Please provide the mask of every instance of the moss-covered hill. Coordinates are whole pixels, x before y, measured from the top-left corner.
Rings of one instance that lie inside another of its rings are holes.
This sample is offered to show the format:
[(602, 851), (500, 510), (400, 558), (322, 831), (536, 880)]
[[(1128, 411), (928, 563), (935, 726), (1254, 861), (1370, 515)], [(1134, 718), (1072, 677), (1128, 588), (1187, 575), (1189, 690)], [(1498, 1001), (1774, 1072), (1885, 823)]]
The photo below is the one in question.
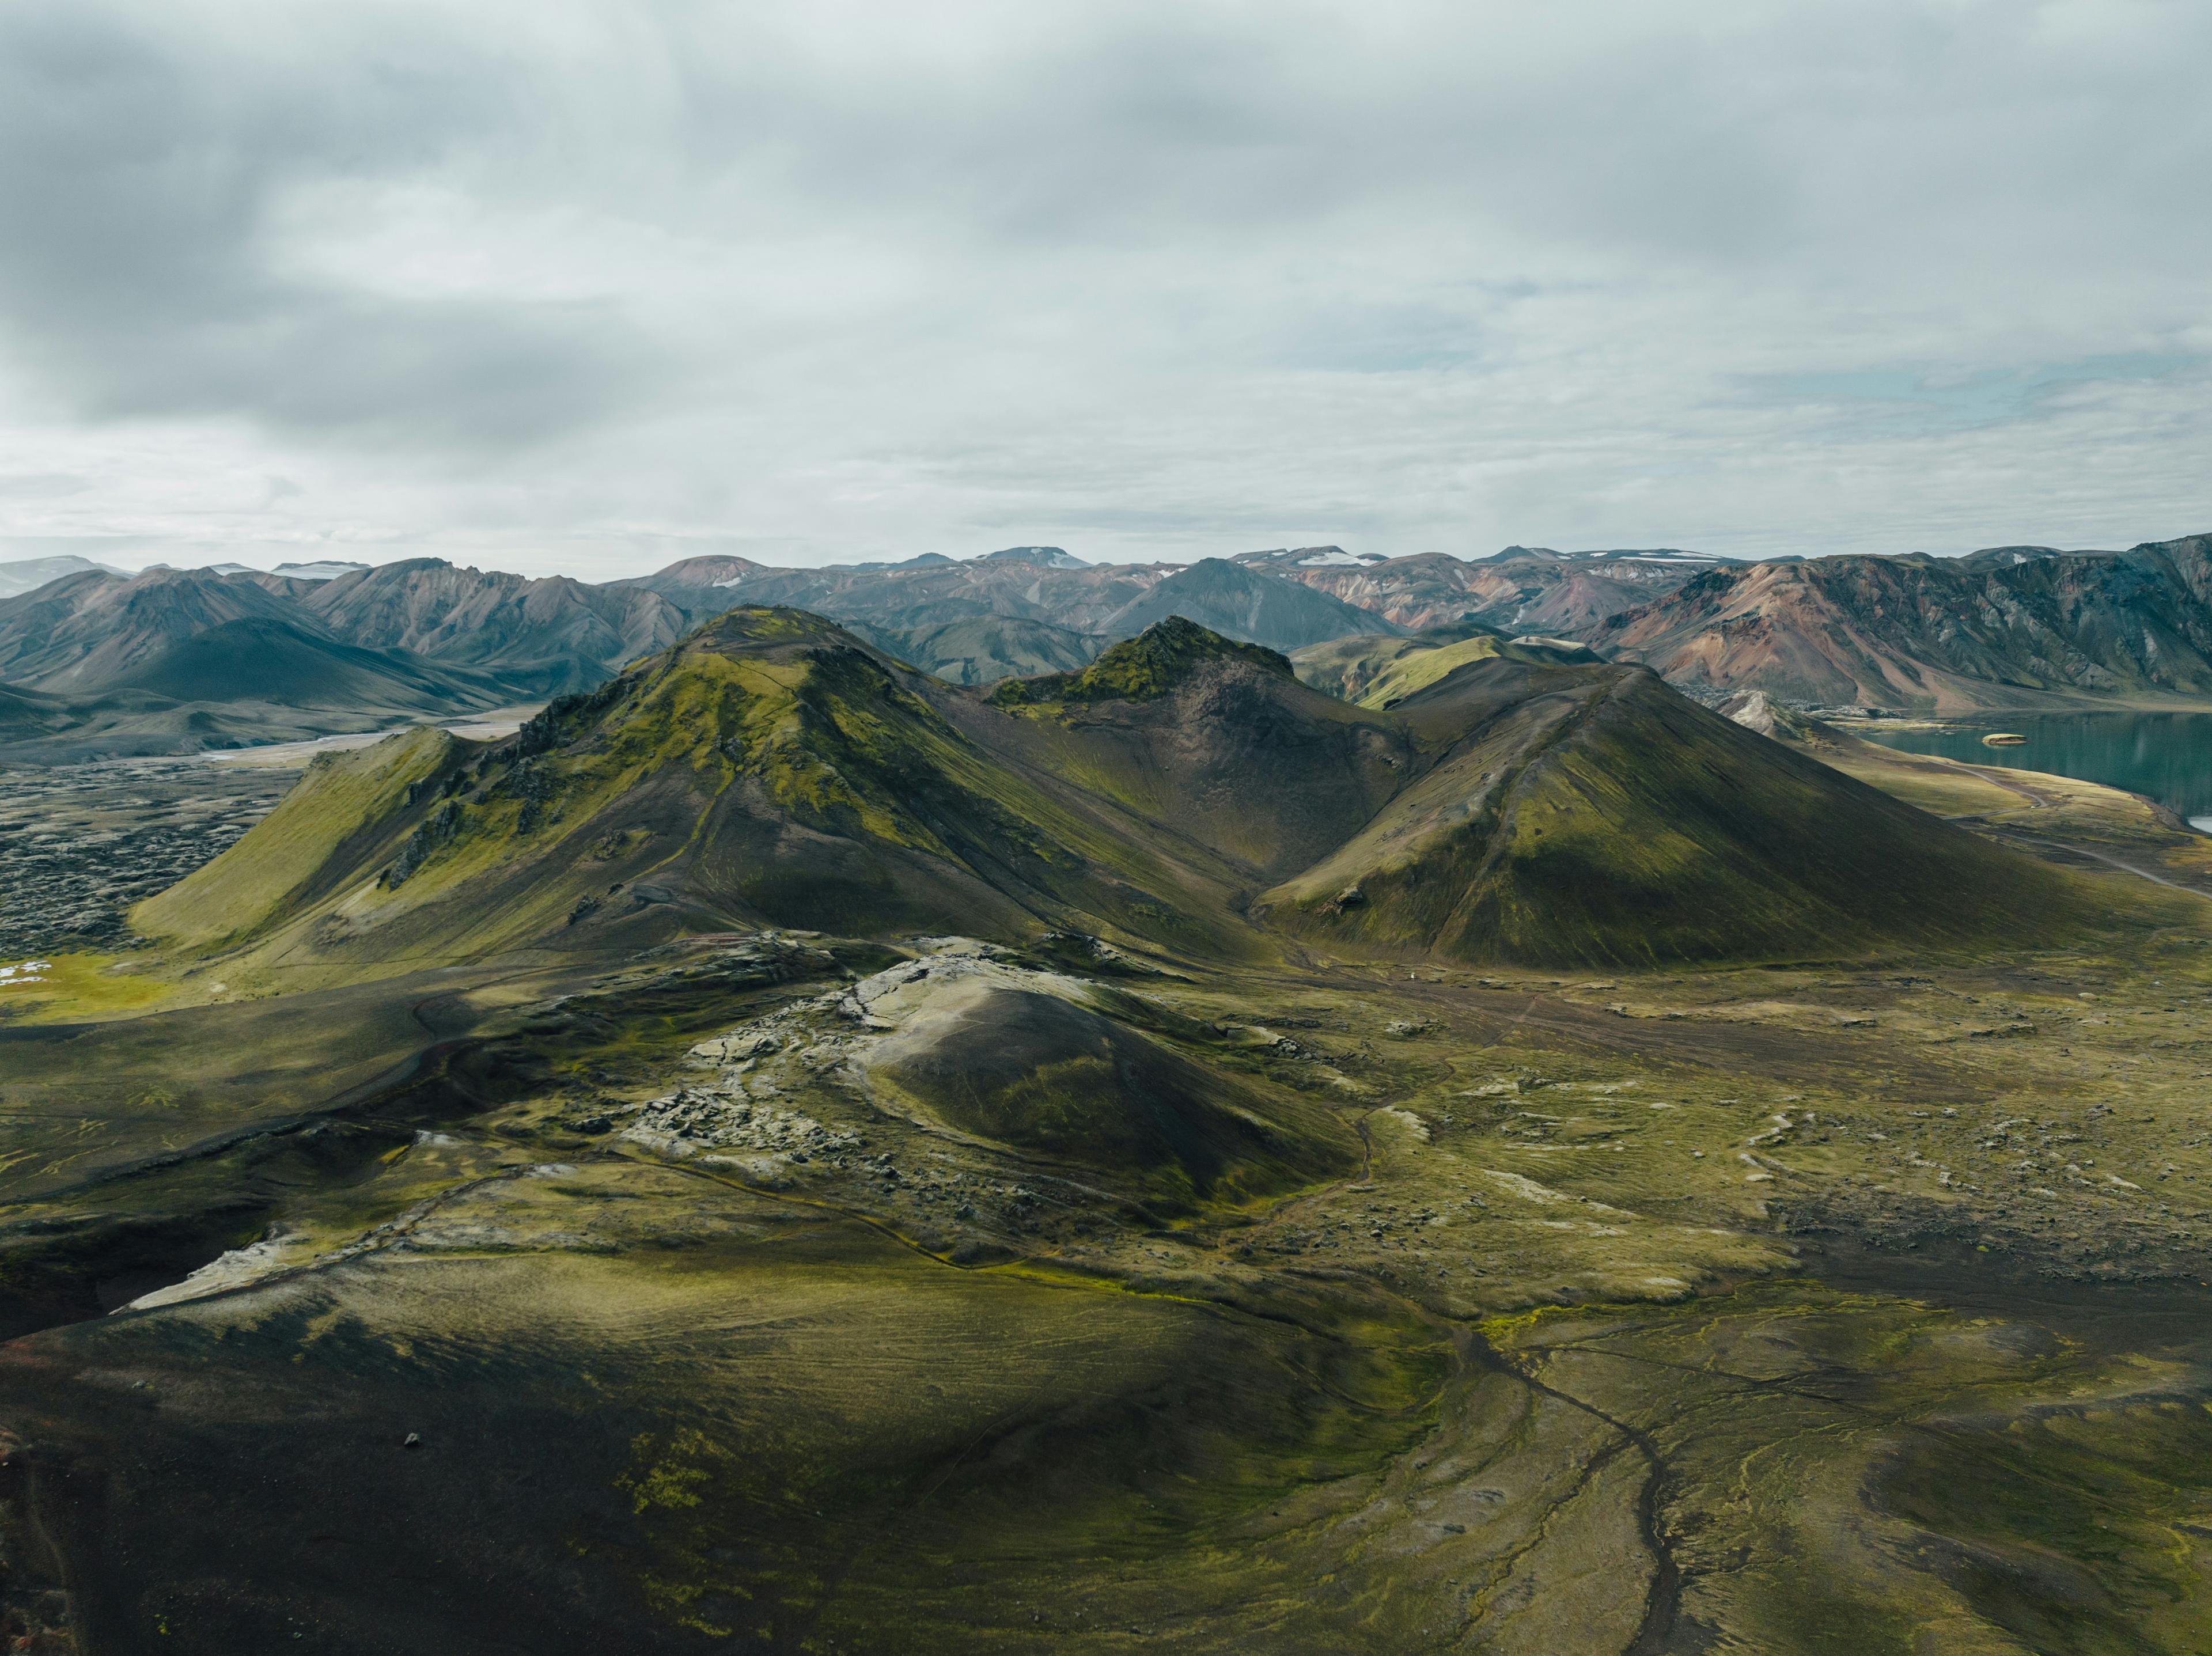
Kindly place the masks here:
[(1545, 669), (1493, 658), (1464, 669), (1399, 704), (1394, 713), (1432, 749), (1436, 761), (1341, 847), (1260, 899), (1269, 922), (1310, 937), (1474, 960), (1645, 966), (1670, 961), (1847, 954), (1904, 943), (1938, 946), (2046, 938), (2097, 919), (2071, 877), (1986, 842), (1685, 700), (1644, 670), (1609, 667)]
[(1236, 950), (1223, 895), (1235, 875), (1194, 846), (1162, 848), (1078, 792), (1008, 765), (945, 716), (961, 693), (897, 665), (834, 625), (798, 611), (749, 608), (725, 614), (593, 693), (556, 701), (511, 740), (481, 745), (417, 733), (315, 768), (277, 812), (185, 885), (141, 907), (137, 922), (152, 934), (196, 945), (246, 948), (266, 965), (348, 973), (528, 948), (620, 954), (684, 931), (776, 925), (866, 935), (959, 931), (1024, 936), (1079, 918), (1088, 929)]
[(1358, 949), (1483, 960), (1620, 962), (1856, 951), (1895, 943), (2038, 936), (2082, 913), (2067, 877), (1986, 844), (1685, 701), (1643, 670), (1507, 659), (1486, 636), (1402, 658), (1391, 670), (1432, 662), (1384, 707), (1352, 706), (1299, 683), (1283, 657), (1173, 618), (1074, 672), (1004, 683), (987, 697), (918, 674), (804, 611), (732, 610), (590, 695), (560, 700), (508, 742), (479, 746), (422, 732), (318, 767), (280, 810), (204, 870), (138, 911), (143, 929), (193, 948), (240, 951), (271, 970), (355, 975), (521, 949), (619, 955), (684, 933), (774, 925), (874, 937), (956, 932), (1017, 941), (1066, 927), (1194, 956), (1269, 956), (1273, 929)]
[(1085, 704), (1111, 701), (1141, 701), (1159, 698), (1188, 680), (1195, 670), (1209, 662), (1241, 661), (1288, 677), (1293, 676), (1291, 662), (1275, 650), (1226, 639), (1177, 615), (1157, 623), (1135, 637), (1111, 646), (1080, 670), (1001, 682), (992, 694), (993, 705), (1003, 707), (1039, 703)]

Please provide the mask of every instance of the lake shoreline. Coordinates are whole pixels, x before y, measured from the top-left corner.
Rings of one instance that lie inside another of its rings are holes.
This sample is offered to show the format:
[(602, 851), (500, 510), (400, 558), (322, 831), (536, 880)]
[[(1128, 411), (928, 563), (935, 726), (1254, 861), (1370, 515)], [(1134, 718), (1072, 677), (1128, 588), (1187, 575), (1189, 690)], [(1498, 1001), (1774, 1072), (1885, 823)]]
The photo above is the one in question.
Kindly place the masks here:
[[(2212, 712), (2172, 708), (2118, 708), (2063, 713), (1982, 712), (1966, 719), (1832, 720), (1838, 729), (1885, 748), (1991, 769), (2039, 773), (2113, 787), (2149, 799), (2200, 832), (2212, 833)], [(1992, 745), (1983, 737), (1997, 731), (2020, 734), (2022, 741)]]

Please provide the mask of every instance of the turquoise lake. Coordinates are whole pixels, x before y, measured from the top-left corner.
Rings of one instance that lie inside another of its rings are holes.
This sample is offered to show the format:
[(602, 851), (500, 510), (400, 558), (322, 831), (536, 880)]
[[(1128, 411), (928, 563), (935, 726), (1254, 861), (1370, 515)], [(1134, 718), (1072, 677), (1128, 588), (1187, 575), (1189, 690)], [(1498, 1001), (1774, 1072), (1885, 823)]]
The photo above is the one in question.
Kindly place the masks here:
[[(1932, 729), (1885, 731), (1879, 724), (1852, 726), (1853, 733), (1899, 750), (1942, 756), (1972, 763), (2045, 772), (2120, 787), (2158, 800), (2206, 832), (2212, 832), (2212, 713), (2098, 713), (2076, 714), (2013, 715), (1984, 723)], [(2022, 745), (1988, 748), (1979, 738), (1992, 731), (2013, 731), (2027, 738)]]

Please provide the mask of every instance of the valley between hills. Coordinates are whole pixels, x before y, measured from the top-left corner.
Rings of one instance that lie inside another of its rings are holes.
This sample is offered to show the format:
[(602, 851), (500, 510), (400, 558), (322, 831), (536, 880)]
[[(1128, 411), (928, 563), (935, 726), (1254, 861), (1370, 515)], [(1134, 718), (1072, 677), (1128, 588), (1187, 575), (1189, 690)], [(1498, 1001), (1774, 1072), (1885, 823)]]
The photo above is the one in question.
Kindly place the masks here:
[[(613, 676), (572, 687), (487, 658), (441, 716), (550, 695), (512, 734), (422, 725), (289, 769), (181, 762), (71, 794), (48, 814), (147, 848), (88, 924), (0, 980), (0, 1624), (24, 1651), (1263, 1651), (2201, 1653), (2212, 1635), (2212, 843), (2132, 794), (1880, 749), (1777, 700), (1714, 709), (1565, 636), (1426, 613), (1269, 647), (1102, 589), (1128, 630), (1006, 673), (934, 675), (882, 638), (777, 599), (645, 622)], [(1281, 594), (1206, 571), (1253, 617)]]

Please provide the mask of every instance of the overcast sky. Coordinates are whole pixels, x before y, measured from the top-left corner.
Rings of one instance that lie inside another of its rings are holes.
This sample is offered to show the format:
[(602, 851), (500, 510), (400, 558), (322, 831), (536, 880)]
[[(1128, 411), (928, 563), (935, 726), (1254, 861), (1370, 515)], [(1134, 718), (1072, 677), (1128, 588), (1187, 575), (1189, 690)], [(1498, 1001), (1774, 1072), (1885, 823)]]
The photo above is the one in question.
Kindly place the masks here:
[(1382, 553), (1671, 545), (1735, 554), (2118, 545), (2212, 528), (2212, 8), (2195, 3), (655, 3), (653, 0), (9, 1), (0, 25), (0, 557), (70, 549), (120, 563), (415, 555), (605, 579), (708, 550), (810, 563), (1049, 542), (1095, 559), (1173, 559), (1324, 541)]

